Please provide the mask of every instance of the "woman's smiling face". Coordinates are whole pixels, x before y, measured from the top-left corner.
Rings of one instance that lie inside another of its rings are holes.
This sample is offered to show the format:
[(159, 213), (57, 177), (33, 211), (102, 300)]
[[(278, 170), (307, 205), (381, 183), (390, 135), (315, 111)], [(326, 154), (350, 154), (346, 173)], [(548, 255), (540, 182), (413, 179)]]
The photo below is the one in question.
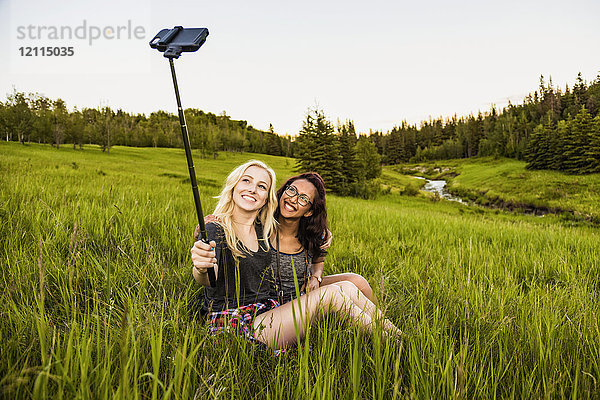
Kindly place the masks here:
[[(299, 179), (292, 182), (289, 186), (293, 186), (292, 190), (288, 190), (284, 191), (279, 201), (279, 205), (281, 216), (285, 218), (299, 218), (312, 215), (312, 204), (317, 195), (317, 191), (314, 185), (307, 180), (303, 179)], [(306, 204), (302, 205), (300, 200), (301, 196)], [(296, 194), (292, 195), (288, 192), (293, 192), (295, 188)]]
[(269, 189), (271, 184), (271, 180), (267, 171), (260, 167), (256, 166), (249, 166), (246, 170), (238, 182), (234, 187), (233, 194), (233, 200), (236, 205), (243, 210), (248, 211), (254, 211), (258, 210), (264, 206), (268, 198)]

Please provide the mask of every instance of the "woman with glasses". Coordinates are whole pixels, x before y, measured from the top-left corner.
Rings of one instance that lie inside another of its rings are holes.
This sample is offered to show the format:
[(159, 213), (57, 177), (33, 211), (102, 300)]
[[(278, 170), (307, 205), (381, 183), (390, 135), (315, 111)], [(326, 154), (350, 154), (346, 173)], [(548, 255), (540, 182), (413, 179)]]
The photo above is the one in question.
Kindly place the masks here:
[(347, 273), (323, 276), (323, 269), (328, 239), (324, 233), (328, 231), (327, 220), (325, 186), (320, 174), (309, 172), (289, 178), (276, 193), (279, 205), (275, 213), (275, 217), (279, 224), (275, 239), (271, 244), (272, 266), (275, 273), (275, 286), (278, 292), (278, 298), (284, 303), (296, 297), (295, 283), (292, 267), (293, 263), (301, 293), (334, 283), (347, 281), (355, 285), (369, 300), (373, 302), (373, 292), (367, 280), (359, 274)]
[[(374, 320), (380, 320), (385, 331), (392, 336), (399, 336), (403, 333), (392, 324), (363, 292), (356, 285), (349, 281), (338, 281), (314, 289), (293, 300), (281, 304), (276, 297), (285, 296), (287, 288), (290, 300), (295, 297), (277, 276), (279, 293), (255, 298), (249, 308), (244, 306), (214, 312), (209, 315), (210, 329), (214, 332), (235, 328), (247, 336), (260, 341), (276, 349), (283, 348), (296, 342), (298, 337), (303, 338), (308, 327), (319, 312), (345, 311), (357, 325), (367, 330), (372, 330)], [(278, 192), (279, 206), (275, 214), (279, 221), (279, 227), (270, 237), (271, 255), (274, 247), (279, 256), (279, 273), (282, 269), (281, 252), (294, 258), (294, 267), (307, 271), (309, 260), (322, 255), (319, 246), (324, 240), (322, 234), (326, 228), (325, 191), (321, 178), (316, 174), (303, 174), (288, 181)], [(197, 241), (191, 251), (194, 265), (194, 276), (199, 283), (207, 285), (206, 268), (217, 266), (215, 249), (218, 245), (214, 240), (207, 244)], [(221, 301), (223, 281), (233, 267), (228, 263), (217, 268), (217, 288), (205, 288), (205, 303), (215, 304)], [(228, 247), (240, 238), (226, 237)], [(235, 208), (236, 196), (230, 196), (231, 208)], [(245, 258), (255, 258), (256, 254), (244, 253)], [(233, 233), (237, 232), (235, 219), (233, 219)], [(242, 263), (238, 275), (248, 274), (248, 271), (241, 271)], [(219, 202), (224, 198), (225, 188)], [(264, 282), (263, 275), (259, 281)], [(221, 216), (215, 212), (216, 218)], [(246, 327), (240, 331), (240, 326)], [(277, 268), (270, 262), (271, 267)]]

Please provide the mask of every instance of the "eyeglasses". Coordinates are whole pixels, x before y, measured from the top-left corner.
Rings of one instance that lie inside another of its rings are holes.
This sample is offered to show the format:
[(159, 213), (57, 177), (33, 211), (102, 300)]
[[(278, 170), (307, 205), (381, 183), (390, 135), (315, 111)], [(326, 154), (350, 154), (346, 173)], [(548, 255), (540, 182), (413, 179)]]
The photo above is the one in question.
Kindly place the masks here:
[(290, 185), (288, 186), (287, 186), (284, 192), (286, 195), (292, 198), (298, 196), (298, 197), (297, 201), (300, 206), (306, 206), (309, 204), (312, 206), (313, 203), (311, 202), (309, 197), (305, 194), (299, 194), (297, 189), (294, 185)]

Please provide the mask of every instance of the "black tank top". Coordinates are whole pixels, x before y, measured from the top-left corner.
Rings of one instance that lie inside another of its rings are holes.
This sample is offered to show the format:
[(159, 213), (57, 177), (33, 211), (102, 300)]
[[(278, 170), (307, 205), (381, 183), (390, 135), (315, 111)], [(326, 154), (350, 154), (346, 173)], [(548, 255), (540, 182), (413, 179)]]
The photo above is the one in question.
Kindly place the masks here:
[(263, 302), (272, 297), (270, 290), (270, 278), (272, 274), (270, 265), (271, 255), (265, 248), (262, 225), (255, 223), (255, 228), (260, 248), (255, 252), (246, 252), (244, 257), (239, 257), (236, 261), (227, 245), (223, 230), (220, 226), (214, 223), (210, 223), (206, 225), (208, 240), (215, 240), (217, 246), (216, 250), (219, 270), (215, 287), (205, 286), (201, 313), (204, 315), (210, 312), (214, 312), (259, 302)]

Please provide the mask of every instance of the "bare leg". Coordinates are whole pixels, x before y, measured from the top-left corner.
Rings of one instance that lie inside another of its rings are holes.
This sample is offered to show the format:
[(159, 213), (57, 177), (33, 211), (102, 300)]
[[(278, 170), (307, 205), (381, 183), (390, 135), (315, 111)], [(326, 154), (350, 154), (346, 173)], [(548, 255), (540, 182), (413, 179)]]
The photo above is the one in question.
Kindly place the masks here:
[(333, 283), (344, 281), (348, 281), (352, 283), (372, 302), (374, 301), (373, 296), (373, 292), (367, 280), (362, 276), (358, 274), (352, 273), (341, 273), (343, 274), (338, 274), (323, 276), (321, 286), (329, 285)]
[(373, 319), (377, 319), (383, 322), (385, 331), (397, 335), (402, 335), (402, 331), (393, 325), (393, 323), (384, 317), (383, 312), (356, 286), (352, 283), (347, 281), (343, 281), (333, 284), (334, 285), (339, 286), (342, 292), (346, 295), (351, 298), (355, 305), (359, 306), (359, 309), (363, 310)]
[[(341, 282), (322, 287), (257, 317), (254, 322), (257, 339), (275, 348), (281, 348), (296, 342), (298, 338), (304, 338), (306, 327), (312, 322), (319, 311), (346, 311), (357, 325), (371, 331), (374, 317), (384, 319), (381, 311), (350, 282)], [(395, 336), (401, 333), (390, 321), (384, 321), (384, 329)]]
[(333, 284), (332, 285), (339, 287), (343, 294), (349, 297), (353, 302), (356, 305), (362, 310), (363, 310), (369, 315), (375, 318), (383, 318), (383, 314), (371, 300), (355, 285), (351, 282), (347, 281), (341, 281)]

